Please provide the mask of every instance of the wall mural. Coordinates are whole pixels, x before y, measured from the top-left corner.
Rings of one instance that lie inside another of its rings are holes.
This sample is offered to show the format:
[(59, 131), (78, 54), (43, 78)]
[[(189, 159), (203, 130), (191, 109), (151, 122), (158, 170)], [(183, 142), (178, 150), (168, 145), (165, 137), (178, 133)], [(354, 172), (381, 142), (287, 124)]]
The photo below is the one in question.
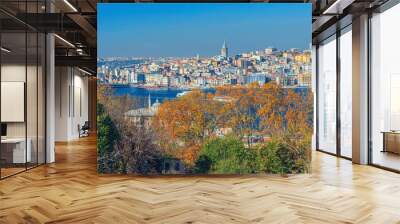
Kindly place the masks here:
[(311, 139), (313, 127), (313, 97), (311, 87), (311, 4), (273, 4), (255, 3), (231, 4), (159, 4), (155, 3), (137, 4), (130, 3), (122, 4), (103, 3), (98, 5), (98, 95), (97, 116), (98, 138), (98, 173), (144, 174), (152, 175), (169, 174), (241, 174), (264, 173), (302, 173), (310, 171), (311, 149)]

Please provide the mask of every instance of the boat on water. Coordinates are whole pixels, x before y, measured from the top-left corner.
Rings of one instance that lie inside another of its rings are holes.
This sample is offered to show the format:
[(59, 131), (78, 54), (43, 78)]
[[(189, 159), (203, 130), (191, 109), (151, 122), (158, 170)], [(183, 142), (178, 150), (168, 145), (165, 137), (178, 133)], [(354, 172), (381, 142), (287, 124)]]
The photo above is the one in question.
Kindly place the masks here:
[(151, 90), (167, 90), (168, 88), (169, 87), (163, 86), (154, 85), (150, 85), (134, 84), (130, 84), (129, 87), (136, 88)]
[(178, 92), (176, 96), (179, 97), (181, 97), (191, 92), (192, 91), (185, 91), (180, 93), (179, 94)]

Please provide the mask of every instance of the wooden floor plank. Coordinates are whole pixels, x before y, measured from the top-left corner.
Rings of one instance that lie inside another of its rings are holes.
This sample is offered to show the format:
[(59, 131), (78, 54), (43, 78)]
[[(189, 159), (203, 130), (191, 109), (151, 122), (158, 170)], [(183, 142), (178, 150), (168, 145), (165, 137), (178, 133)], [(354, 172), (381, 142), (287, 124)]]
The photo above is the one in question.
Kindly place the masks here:
[(98, 175), (96, 171), (96, 138), (91, 137), (64, 144), (56, 144), (56, 163), (40, 167), (0, 181), (0, 223), (400, 223), (400, 175), (368, 166), (355, 165), (348, 161), (318, 152), (313, 152), (312, 173), (287, 177), (271, 175), (212, 177), (143, 177), (116, 175)]

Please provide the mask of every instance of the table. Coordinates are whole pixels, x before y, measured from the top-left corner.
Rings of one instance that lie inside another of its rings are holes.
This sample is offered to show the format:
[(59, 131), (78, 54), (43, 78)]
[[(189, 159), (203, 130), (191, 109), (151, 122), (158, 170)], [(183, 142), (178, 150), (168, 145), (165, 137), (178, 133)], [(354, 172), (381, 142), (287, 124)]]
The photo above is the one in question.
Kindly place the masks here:
[(400, 131), (384, 131), (380, 133), (383, 133), (383, 148), (382, 152), (389, 152), (393, 153), (400, 154)]

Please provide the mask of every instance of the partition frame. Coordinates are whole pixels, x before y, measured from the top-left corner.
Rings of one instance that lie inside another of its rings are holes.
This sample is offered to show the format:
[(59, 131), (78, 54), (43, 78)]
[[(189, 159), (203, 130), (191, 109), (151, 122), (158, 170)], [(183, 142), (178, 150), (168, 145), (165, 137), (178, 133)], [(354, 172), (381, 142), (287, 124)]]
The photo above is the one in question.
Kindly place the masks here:
[[(351, 23), (347, 24), (341, 28), (338, 23), (334, 25), (336, 31), (329, 35), (318, 41), (316, 45), (316, 109), (316, 124), (315, 122), (316, 128), (316, 151), (322, 152), (330, 155), (339, 157), (348, 160), (352, 161), (352, 158), (342, 155), (341, 150), (341, 119), (340, 114), (341, 110), (340, 105), (341, 101), (340, 92), (341, 70), (340, 59), (341, 61), (340, 52), (340, 42), (341, 36), (345, 33), (341, 32), (353, 24)], [(335, 39), (331, 41), (336, 41), (336, 62), (335, 60), (336, 66), (336, 109), (336, 120), (335, 118), (336, 124), (336, 151), (333, 153), (326, 150), (320, 148), (319, 139), (319, 107), (320, 103), (319, 96), (320, 87), (319, 80), (319, 59), (320, 61), (319, 52), (320, 44), (330, 38), (335, 35)]]
[[(2, 169), (0, 165), (0, 181), (5, 179), (27, 171), (28, 170), (33, 169), (42, 165), (47, 164), (47, 109), (46, 111), (47, 105), (47, 32), (43, 32), (23, 22), (25, 29), (21, 32), (21, 30), (14, 32), (18, 32), (24, 33), (25, 37), (25, 73), (24, 96), (24, 100), (25, 144), (25, 168), (22, 170), (11, 174), (3, 177)], [(36, 45), (35, 49), (36, 57), (36, 65), (35, 63), (36, 71), (36, 89), (35, 93), (36, 97), (36, 136), (35, 136), (37, 144), (36, 145), (36, 159), (35, 163), (29, 164), (33, 166), (28, 167), (27, 157), (28, 135), (27, 103), (28, 59), (28, 30), (36, 34)], [(42, 78), (43, 90), (42, 97), (44, 97), (42, 100), (43, 106), (42, 104), (44, 114), (42, 118), (43, 126), (43, 141), (42, 150), (43, 154), (42, 156), (43, 161), (41, 164), (39, 161), (39, 64), (39, 38), (40, 34), (44, 34), (41, 39), (44, 50), (43, 48), (41, 52), (43, 60), (42, 67)], [(2, 80), (2, 69), (3, 63), (2, 53), (0, 53), (0, 83)], [(9, 32), (0, 31), (0, 46), (2, 46), (2, 34)], [(25, 18), (27, 15), (27, 5), (28, 1), (26, 0), (22, 2), (25, 3)], [(38, 13), (39, 5), (38, 7), (39, 1), (37, 1), (36, 9)], [(0, 143), (0, 157), (1, 159), (2, 147)], [(1, 101), (1, 91), (0, 92), (0, 103)], [(47, 12), (47, 6), (44, 12)], [(0, 115), (0, 124), (1, 122), (1, 113)], [(0, 104), (0, 111), (2, 109)], [(0, 89), (1, 90), (1, 84)]]
[(376, 8), (368, 11), (368, 28), (367, 32), (368, 50), (367, 58), (368, 64), (367, 74), (368, 86), (368, 106), (367, 104), (368, 109), (367, 113), (368, 125), (368, 131), (367, 129), (368, 135), (368, 151), (367, 155), (368, 165), (385, 170), (396, 173), (400, 173), (400, 170), (381, 165), (373, 162), (373, 155), (374, 151), (373, 142), (373, 138), (372, 115), (373, 117), (372, 108), (373, 103), (372, 100), (373, 89), (372, 86), (372, 56), (374, 52), (372, 50), (372, 40), (373, 42), (372, 33), (372, 25), (373, 13), (383, 13), (388, 10), (397, 5), (400, 4), (400, 0), (388, 0), (383, 4)]

